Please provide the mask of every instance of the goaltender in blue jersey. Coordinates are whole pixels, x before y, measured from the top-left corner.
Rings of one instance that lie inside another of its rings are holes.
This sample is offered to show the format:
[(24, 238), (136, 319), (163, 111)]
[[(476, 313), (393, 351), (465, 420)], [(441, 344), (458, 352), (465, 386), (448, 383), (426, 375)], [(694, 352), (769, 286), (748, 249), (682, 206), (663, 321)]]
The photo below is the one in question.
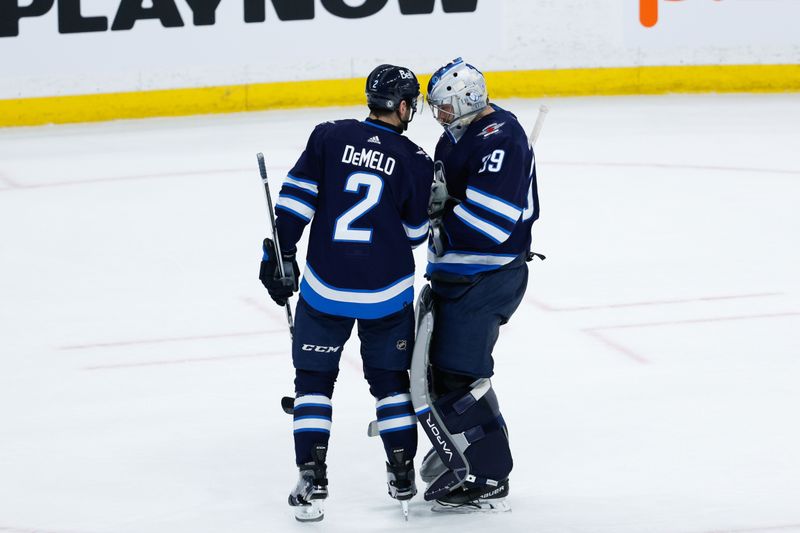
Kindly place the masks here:
[(435, 510), (508, 510), (509, 478), (513, 465), (507, 430), (490, 378), (494, 375), (494, 348), (501, 326), (508, 322), (522, 300), (527, 286), (532, 224), (538, 218), (539, 210), (534, 154), (523, 129), (513, 114), (489, 102), (485, 79), (480, 71), (459, 58), (437, 70), (429, 82), (427, 99), (435, 117), (445, 130), (435, 150), (435, 175), (430, 204), (432, 230), (427, 275), (430, 280), (434, 316), (429, 355), (430, 371), (421, 374), (431, 378), (430, 410), (435, 411), (449, 435), (448, 439), (458, 450), (469, 474), (462, 479), (458, 471), (449, 470), (450, 458), (437, 443), (442, 437), (425, 430), (435, 447), (424, 459), (420, 472), (423, 480), (429, 483), (424, 498), (435, 499)]
[(442, 172), (446, 171), (447, 189), (451, 198), (443, 207), (440, 220), (441, 235), (430, 245), (428, 275), (440, 279), (471, 277), (479, 273), (498, 269), (517, 260), (530, 249), (532, 224), (538, 218), (539, 208), (534, 157), (525, 133), (515, 115), (494, 104), (487, 104), (491, 111), (468, 125), (457, 143), (449, 128), (441, 137), (435, 150), (435, 160), (443, 165)]
[(299, 521), (315, 521), (323, 518), (322, 503), (327, 496), (326, 459), (332, 420), (332, 396), (344, 345), (357, 323), (364, 373), (376, 402), (376, 428), (387, 454), (386, 469), (389, 495), (406, 505), (416, 492), (413, 461), (417, 448), (417, 427), (409, 391), (409, 369), (414, 337), (413, 286), (415, 267), (411, 248), (426, 242), (429, 230), (427, 209), (434, 165), (423, 150), (403, 135), (416, 110), (420, 87), (415, 75), (407, 68), (381, 64), (367, 77), (366, 92), (370, 114), (366, 120), (341, 120), (320, 124), (312, 131), (305, 149), (283, 183), (276, 205), (278, 235), (286, 277), (280, 275), (273, 241), (265, 239), (260, 278), (277, 304), (287, 306), (289, 297), (298, 289), (299, 269), (295, 259), (296, 247), (306, 226), (310, 223), (307, 258), (300, 289), (291, 351), (295, 372), (295, 396), (293, 406), (295, 455), (300, 477), (288, 500)]

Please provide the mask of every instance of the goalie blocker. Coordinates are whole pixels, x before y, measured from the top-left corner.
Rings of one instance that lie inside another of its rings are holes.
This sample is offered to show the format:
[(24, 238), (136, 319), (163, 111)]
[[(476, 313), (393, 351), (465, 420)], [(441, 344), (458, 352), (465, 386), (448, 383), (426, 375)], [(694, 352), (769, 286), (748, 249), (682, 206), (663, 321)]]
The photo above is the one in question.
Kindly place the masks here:
[(417, 336), (412, 357), (410, 393), (415, 412), (436, 453), (430, 453), (426, 456), (421, 472), (424, 480), (429, 483), (424, 496), (425, 500), (440, 500), (456, 494), (483, 494), (489, 488), (500, 487), (507, 491), (507, 478), (513, 466), (506, 428), (490, 380), (485, 378), (475, 380), (461, 375), (467, 381), (439, 397), (435, 395), (431, 380), (432, 370), (429, 363), (429, 349), (434, 326), (434, 313), (432, 292), (429, 286), (425, 286), (419, 296), (416, 310)]

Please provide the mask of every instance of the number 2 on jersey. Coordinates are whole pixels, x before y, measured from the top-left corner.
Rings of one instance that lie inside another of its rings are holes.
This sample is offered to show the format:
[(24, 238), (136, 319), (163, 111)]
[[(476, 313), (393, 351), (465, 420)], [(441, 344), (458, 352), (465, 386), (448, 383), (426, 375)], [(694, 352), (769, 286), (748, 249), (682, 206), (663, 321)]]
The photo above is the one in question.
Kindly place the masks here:
[(381, 199), (383, 186), (383, 181), (378, 175), (362, 172), (357, 172), (348, 176), (345, 185), (345, 192), (356, 193), (360, 192), (362, 186), (366, 188), (366, 196), (337, 218), (334, 228), (333, 242), (357, 242), (370, 243), (372, 239), (372, 228), (351, 228), (350, 225), (377, 205)]

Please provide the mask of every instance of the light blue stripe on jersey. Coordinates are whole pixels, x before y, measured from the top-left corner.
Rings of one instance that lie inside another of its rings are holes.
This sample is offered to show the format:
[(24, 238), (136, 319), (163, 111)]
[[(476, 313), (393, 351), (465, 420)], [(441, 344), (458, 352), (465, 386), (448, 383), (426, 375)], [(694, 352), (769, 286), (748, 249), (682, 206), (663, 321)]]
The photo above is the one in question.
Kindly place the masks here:
[(377, 290), (349, 289), (337, 288), (326, 283), (315, 273), (311, 265), (307, 263), (304, 276), (300, 285), (300, 292), (306, 302), (318, 311), (332, 315), (366, 319), (381, 318), (399, 311), (406, 305), (413, 301), (413, 274), (400, 279), (386, 287)]
[(383, 126), (367, 121), (363, 121), (362, 123), (369, 126), (389, 132), (394, 134), (399, 136), (398, 132), (390, 128)]

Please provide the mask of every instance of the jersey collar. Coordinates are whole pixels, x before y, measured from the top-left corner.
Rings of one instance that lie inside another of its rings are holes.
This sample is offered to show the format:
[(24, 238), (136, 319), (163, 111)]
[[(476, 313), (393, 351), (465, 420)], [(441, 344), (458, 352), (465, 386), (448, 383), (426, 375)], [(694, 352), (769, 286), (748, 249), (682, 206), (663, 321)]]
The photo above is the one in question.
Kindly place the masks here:
[(398, 134), (402, 134), (403, 130), (398, 127), (383, 121), (376, 119), (367, 118), (363, 122), (364, 124), (380, 129), (394, 133)]

